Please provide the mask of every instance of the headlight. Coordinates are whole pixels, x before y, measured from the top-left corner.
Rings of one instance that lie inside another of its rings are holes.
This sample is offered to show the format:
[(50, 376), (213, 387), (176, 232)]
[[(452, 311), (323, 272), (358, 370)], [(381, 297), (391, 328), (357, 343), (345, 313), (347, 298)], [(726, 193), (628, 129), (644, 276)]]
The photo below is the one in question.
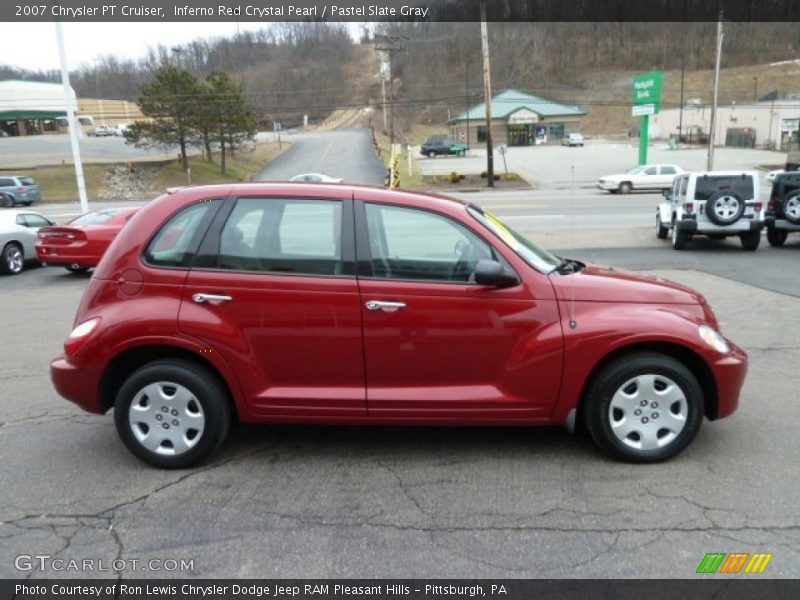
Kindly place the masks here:
[(702, 340), (713, 349), (722, 354), (726, 354), (730, 352), (730, 348), (724, 337), (716, 330), (706, 325), (702, 325), (697, 329)]

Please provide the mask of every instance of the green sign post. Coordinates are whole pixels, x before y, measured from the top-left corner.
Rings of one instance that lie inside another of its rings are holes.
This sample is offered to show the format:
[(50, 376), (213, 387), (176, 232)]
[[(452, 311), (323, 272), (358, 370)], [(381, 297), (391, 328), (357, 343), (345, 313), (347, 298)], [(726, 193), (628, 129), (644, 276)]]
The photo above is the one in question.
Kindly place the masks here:
[(639, 165), (647, 164), (647, 157), (649, 138), (649, 116), (656, 114), (660, 111), (662, 84), (663, 77), (661, 72), (651, 72), (634, 76), (633, 83), (632, 116), (640, 116), (640, 128)]

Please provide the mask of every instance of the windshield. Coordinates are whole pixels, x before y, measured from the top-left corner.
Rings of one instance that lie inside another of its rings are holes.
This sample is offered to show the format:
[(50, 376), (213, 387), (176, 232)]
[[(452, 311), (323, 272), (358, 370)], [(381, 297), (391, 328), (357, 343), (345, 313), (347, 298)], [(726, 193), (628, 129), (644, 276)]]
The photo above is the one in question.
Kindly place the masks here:
[(106, 209), (85, 214), (70, 221), (68, 224), (73, 225), (100, 225), (104, 224), (124, 210), (125, 209), (120, 208), (116, 209)]
[(539, 247), (527, 238), (511, 228), (494, 215), (476, 206), (470, 205), (468, 211), (473, 217), (488, 228), (530, 265), (537, 270), (547, 274), (558, 268), (562, 261), (547, 251)]

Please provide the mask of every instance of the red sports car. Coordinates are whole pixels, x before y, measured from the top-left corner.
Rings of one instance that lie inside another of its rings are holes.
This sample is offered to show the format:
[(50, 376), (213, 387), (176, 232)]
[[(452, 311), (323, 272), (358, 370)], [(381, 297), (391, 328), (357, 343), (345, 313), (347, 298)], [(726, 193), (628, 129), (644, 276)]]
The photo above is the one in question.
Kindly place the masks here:
[(36, 246), (37, 257), (44, 265), (63, 266), (68, 270), (75, 273), (81, 273), (97, 265), (111, 242), (125, 225), (142, 206), (108, 208), (90, 212), (75, 218), (63, 226), (54, 226), (44, 227), (39, 230)]

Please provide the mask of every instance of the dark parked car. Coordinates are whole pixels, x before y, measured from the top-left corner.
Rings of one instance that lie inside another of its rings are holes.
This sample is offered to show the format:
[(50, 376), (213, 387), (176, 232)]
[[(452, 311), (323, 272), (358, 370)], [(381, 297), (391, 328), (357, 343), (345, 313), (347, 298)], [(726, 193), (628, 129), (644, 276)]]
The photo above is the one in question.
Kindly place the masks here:
[(136, 457), (159, 467), (188, 467), (210, 456), (224, 440), (234, 414), (242, 422), (410, 424), (574, 425), (579, 418), (595, 442), (614, 457), (635, 462), (655, 462), (675, 455), (691, 442), (704, 419), (724, 418), (736, 410), (747, 367), (747, 354), (723, 337), (713, 312), (701, 295), (676, 283), (554, 256), (475, 205), (443, 197), (339, 184), (260, 183), (185, 188), (148, 203), (114, 240), (90, 280), (62, 355), (51, 363), (52, 378), (59, 393), (91, 413), (113, 411), (118, 434)]
[(464, 156), (468, 148), (463, 144), (456, 143), (449, 138), (441, 136), (435, 136), (428, 139), (421, 147), (421, 154), (428, 157), (433, 158), (438, 155), (451, 155)]
[(800, 232), (800, 171), (791, 171), (778, 174), (774, 180), (766, 212), (767, 236), (770, 246), (783, 246), (790, 232)]

